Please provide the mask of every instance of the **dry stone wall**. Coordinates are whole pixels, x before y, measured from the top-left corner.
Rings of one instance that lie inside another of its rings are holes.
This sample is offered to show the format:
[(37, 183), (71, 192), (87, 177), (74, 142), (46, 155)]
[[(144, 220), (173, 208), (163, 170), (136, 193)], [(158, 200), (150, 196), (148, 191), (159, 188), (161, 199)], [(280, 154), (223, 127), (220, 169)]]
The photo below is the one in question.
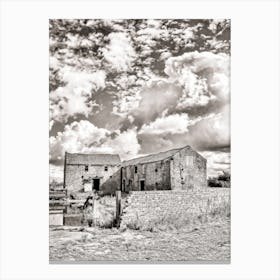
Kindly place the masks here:
[(125, 227), (136, 222), (140, 224), (149, 224), (149, 223), (163, 220), (174, 219), (178, 217), (184, 218), (188, 216), (196, 216), (202, 213), (216, 209), (223, 205), (230, 203), (230, 189), (222, 188), (207, 188), (198, 190), (197, 189), (184, 191), (180, 190), (176, 191), (174, 190), (168, 191), (153, 191), (131, 192), (127, 199), (123, 209), (121, 224), (121, 227)]

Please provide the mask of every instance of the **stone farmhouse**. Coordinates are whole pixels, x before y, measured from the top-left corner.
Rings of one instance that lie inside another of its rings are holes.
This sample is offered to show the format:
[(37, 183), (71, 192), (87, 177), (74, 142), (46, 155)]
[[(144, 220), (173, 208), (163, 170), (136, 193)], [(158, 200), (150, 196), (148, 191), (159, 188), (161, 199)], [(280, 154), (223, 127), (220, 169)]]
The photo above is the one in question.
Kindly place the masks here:
[(93, 190), (100, 191), (104, 193), (114, 193), (117, 189), (124, 192), (135, 191), (162, 190), (184, 190), (196, 188), (203, 188), (207, 186), (207, 160), (189, 146), (184, 147), (170, 150), (121, 162), (119, 155), (113, 154), (75, 154), (65, 153), (64, 172), (64, 187), (68, 193), (74, 192), (88, 192)]

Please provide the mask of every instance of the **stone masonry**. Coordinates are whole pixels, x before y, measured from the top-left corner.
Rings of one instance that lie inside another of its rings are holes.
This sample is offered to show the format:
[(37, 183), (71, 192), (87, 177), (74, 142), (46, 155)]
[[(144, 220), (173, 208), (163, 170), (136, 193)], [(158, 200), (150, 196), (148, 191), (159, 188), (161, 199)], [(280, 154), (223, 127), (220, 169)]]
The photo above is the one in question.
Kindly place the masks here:
[(230, 205), (230, 189), (226, 188), (206, 188), (202, 190), (200, 189), (193, 190), (181, 191), (174, 190), (170, 191), (159, 191), (131, 192), (127, 199), (123, 209), (123, 213), (121, 223), (121, 227), (125, 227), (136, 222), (141, 225), (145, 225), (166, 219), (174, 220), (177, 217), (196, 217), (201, 214), (205, 214), (206, 211), (211, 211), (212, 209), (216, 209), (224, 205)]
[(206, 160), (189, 146), (185, 147), (166, 151), (122, 162), (118, 155), (100, 154), (73, 154), (65, 153), (64, 178), (64, 186), (67, 190), (68, 194), (78, 192), (89, 192), (93, 190), (100, 191), (106, 194), (113, 194), (116, 190), (120, 190), (124, 192), (137, 191), (168, 190), (185, 190), (207, 188)]

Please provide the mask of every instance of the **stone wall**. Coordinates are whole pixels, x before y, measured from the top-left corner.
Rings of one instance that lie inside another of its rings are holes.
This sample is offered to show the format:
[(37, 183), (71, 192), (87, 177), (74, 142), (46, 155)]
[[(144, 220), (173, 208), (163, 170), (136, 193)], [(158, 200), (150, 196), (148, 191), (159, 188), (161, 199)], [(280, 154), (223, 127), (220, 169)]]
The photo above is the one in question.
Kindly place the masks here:
[[(123, 168), (123, 178), (125, 186), (124, 191), (140, 191), (140, 181), (143, 180), (144, 182), (144, 190), (166, 190), (170, 189), (170, 160), (169, 159), (165, 160), (155, 162), (146, 163), (128, 166)], [(137, 173), (135, 173), (135, 167), (137, 167)]]
[(121, 227), (125, 227), (137, 223), (141, 225), (153, 223), (159, 223), (164, 220), (173, 222), (174, 219), (186, 219), (191, 216), (196, 217), (208, 211), (211, 211), (225, 205), (230, 205), (230, 189), (222, 188), (206, 188), (201, 190), (197, 189), (185, 191), (177, 191), (173, 190), (169, 191), (158, 191), (136, 192), (131, 192), (127, 199), (125, 206), (124, 204), (121, 223)]
[[(113, 179), (114, 174), (119, 170), (119, 166), (113, 166), (107, 165), (107, 172), (104, 165), (88, 165), (88, 172), (85, 168), (85, 165), (79, 164), (67, 164), (65, 171), (65, 186), (69, 193), (74, 192), (83, 192), (87, 187), (88, 189), (88, 184), (93, 184), (93, 178), (100, 178), (100, 191), (103, 187), (103, 184), (106, 189), (106, 185), (110, 179)], [(111, 183), (114, 184), (116, 180), (111, 180)]]
[(189, 147), (186, 147), (175, 154), (172, 158), (170, 168), (171, 185), (173, 190), (182, 190), (202, 188), (206, 188), (207, 186), (206, 161), (203, 157)]

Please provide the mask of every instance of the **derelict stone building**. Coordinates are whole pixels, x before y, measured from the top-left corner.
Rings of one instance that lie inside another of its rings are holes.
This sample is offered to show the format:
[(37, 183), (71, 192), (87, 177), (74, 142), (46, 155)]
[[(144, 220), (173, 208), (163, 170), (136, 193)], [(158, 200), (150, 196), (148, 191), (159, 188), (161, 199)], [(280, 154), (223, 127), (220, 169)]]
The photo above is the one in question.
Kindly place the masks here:
[(122, 167), (122, 187), (124, 191), (163, 190), (182, 190), (195, 188), (206, 187), (206, 160), (189, 146), (185, 147), (142, 157), (123, 162)]
[(64, 179), (64, 185), (67, 191), (76, 192), (85, 192), (94, 190), (101, 191), (105, 193), (112, 193), (118, 189), (125, 192), (134, 191), (159, 190), (183, 190), (206, 187), (207, 186), (206, 169), (207, 160), (189, 146), (181, 148), (167, 151), (121, 162), (118, 155), (98, 154), (93, 154), (89, 155), (83, 154), (65, 154)]
[[(94, 190), (99, 191), (103, 188), (105, 183), (120, 169), (121, 163), (119, 155), (113, 154), (77, 154), (65, 153), (64, 170), (64, 186), (68, 192), (86, 192)], [(119, 185), (119, 180), (114, 184)]]

